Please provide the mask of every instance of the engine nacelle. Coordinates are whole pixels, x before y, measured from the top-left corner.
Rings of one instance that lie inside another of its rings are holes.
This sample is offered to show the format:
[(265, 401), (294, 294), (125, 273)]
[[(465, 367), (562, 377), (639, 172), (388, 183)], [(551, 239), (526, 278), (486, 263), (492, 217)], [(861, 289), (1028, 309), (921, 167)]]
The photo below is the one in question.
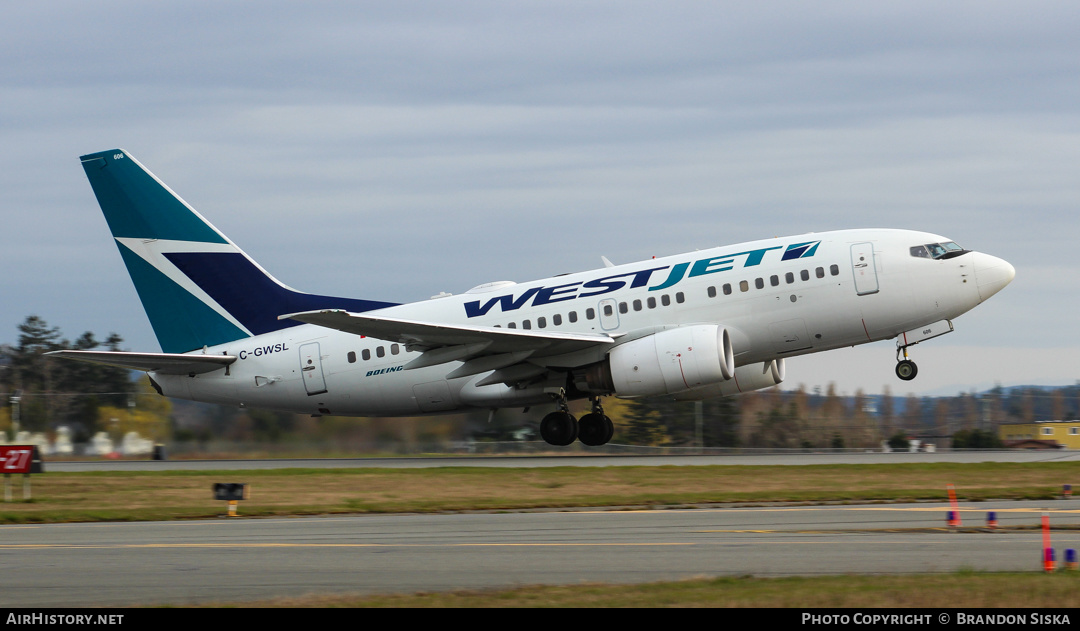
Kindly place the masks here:
[(728, 396), (778, 385), (784, 380), (786, 371), (784, 358), (780, 358), (769, 362), (760, 363), (741, 366), (735, 369), (734, 379), (690, 390), (676, 395), (675, 400), (697, 400), (722, 396)]
[(590, 368), (588, 372), (588, 385), (591, 390), (613, 391), (618, 397), (636, 397), (677, 393), (731, 379), (735, 373), (733, 352), (728, 329), (718, 325), (693, 325), (663, 331), (616, 346), (610, 351), (607, 360)]

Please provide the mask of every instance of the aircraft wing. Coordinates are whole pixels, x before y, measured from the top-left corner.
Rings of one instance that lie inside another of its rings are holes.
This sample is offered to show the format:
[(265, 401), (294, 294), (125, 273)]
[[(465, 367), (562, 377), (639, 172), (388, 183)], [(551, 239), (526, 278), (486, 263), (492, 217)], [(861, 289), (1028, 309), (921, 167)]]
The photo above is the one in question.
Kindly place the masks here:
[(281, 319), (287, 318), (355, 334), (404, 344), (410, 351), (422, 351), (423, 355), (406, 365), (407, 370), (456, 361), (468, 361), (473, 367), (464, 366), (447, 376), (453, 377), (506, 367), (531, 358), (555, 356), (613, 344), (615, 339), (605, 334), (592, 334), (509, 329), (490, 327), (456, 325), (407, 320), (352, 313), (341, 310), (320, 310), (281, 315)]
[(195, 355), (164, 353), (145, 353), (98, 351), (63, 350), (44, 353), (49, 356), (70, 359), (116, 367), (147, 372), (156, 372), (164, 374), (201, 374), (224, 368), (237, 360), (237, 356), (223, 355)]

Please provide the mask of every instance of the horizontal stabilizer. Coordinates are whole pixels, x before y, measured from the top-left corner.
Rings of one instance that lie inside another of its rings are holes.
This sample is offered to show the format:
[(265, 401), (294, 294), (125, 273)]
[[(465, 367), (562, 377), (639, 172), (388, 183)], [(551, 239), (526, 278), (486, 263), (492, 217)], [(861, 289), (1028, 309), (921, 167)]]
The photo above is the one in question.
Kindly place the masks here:
[(144, 353), (97, 351), (62, 350), (45, 353), (49, 356), (69, 359), (146, 372), (155, 372), (165, 374), (201, 374), (224, 368), (237, 360), (237, 356), (223, 355), (196, 355), (161, 353)]

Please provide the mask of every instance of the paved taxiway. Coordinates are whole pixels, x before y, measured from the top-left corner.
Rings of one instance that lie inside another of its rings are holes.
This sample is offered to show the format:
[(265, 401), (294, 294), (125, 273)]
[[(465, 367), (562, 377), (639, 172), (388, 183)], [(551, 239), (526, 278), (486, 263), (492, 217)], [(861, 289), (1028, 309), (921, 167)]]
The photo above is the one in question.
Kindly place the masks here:
[[(940, 572), (963, 569), (1038, 571), (1042, 536), (1038, 530), (956, 533), (943, 530), (947, 504), (895, 505), (710, 508), (684, 510), (527, 512), (252, 519), (241, 518), (178, 522), (17, 525), (0, 527), (0, 555), (5, 569), (0, 584), (0, 606), (37, 607), (233, 601), (337, 592), (384, 593), (596, 581), (622, 583), (747, 574), (762, 576), (862, 573)], [(963, 505), (964, 526), (983, 526), (987, 510), (997, 510), (1000, 527), (1038, 526), (1042, 512), (1049, 508), (1052, 524), (1080, 523), (1080, 499), (1052, 502), (991, 502)], [(1056, 531), (1052, 543), (1059, 549), (1080, 547), (1080, 531)]]

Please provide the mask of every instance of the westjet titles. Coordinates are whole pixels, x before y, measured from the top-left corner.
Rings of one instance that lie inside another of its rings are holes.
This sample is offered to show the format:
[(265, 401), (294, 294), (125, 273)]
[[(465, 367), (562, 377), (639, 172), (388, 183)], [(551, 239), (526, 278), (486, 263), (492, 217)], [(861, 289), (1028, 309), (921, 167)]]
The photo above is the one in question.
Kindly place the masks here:
[[(648, 284), (653, 273), (671, 268), (668, 276), (661, 284), (649, 287), (648, 291), (658, 291), (668, 289), (686, 278), (692, 278), (734, 269), (736, 257), (746, 256), (741, 268), (760, 265), (766, 253), (773, 250), (780, 250), (782, 245), (710, 257), (691, 262), (686, 262), (613, 275), (585, 282), (581, 281), (554, 286), (531, 287), (515, 299), (513, 293), (494, 297), (482, 304), (478, 301), (465, 302), (464, 306), (467, 317), (471, 318), (485, 315), (498, 303), (502, 312), (514, 311), (524, 306), (532, 298), (531, 306), (539, 306), (552, 303), (607, 294), (623, 288), (629, 283), (629, 288), (639, 288)], [(789, 245), (780, 261), (811, 257), (815, 254), (820, 241)], [(577, 290), (582, 289), (597, 290), (582, 293)]]

